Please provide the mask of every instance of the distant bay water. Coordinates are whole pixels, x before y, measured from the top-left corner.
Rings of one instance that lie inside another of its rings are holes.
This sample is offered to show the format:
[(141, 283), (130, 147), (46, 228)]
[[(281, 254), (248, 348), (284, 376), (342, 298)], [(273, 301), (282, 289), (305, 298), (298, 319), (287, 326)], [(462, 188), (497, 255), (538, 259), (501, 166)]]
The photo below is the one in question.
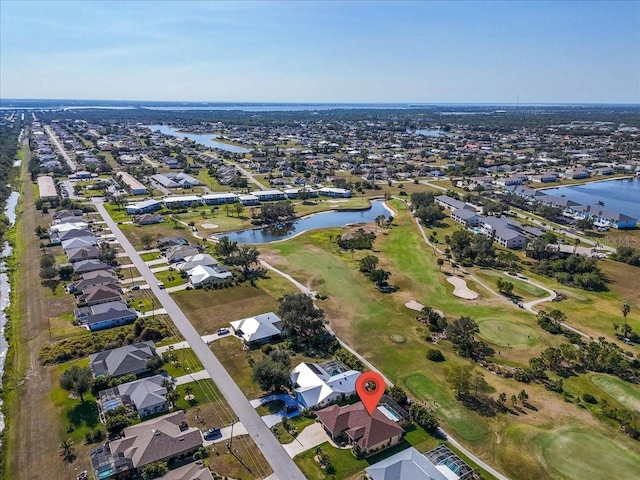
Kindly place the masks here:
[(640, 220), (640, 177), (635, 178), (619, 179), (614, 179), (583, 184), (544, 189), (544, 192), (551, 195), (564, 196), (569, 199), (584, 205), (596, 205), (599, 201), (603, 202), (606, 209), (614, 210), (633, 217)]

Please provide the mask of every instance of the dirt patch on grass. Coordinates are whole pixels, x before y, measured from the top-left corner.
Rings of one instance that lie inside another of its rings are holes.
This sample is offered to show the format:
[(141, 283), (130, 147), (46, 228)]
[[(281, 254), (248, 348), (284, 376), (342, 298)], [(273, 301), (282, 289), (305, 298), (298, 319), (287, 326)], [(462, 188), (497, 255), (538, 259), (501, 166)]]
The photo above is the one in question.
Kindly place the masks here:
[(637, 279), (640, 274), (640, 268), (623, 263), (611, 260), (599, 261), (599, 266), (610, 282), (608, 285), (611, 290), (619, 295), (630, 303), (640, 305), (640, 289), (637, 281), (631, 281), (631, 279)]
[(198, 332), (203, 335), (214, 333), (219, 327), (228, 326), (228, 322), (267, 312), (277, 310), (277, 300), (262, 289), (248, 285), (235, 286), (231, 288), (218, 290), (196, 290), (175, 292), (172, 296), (191, 321)]

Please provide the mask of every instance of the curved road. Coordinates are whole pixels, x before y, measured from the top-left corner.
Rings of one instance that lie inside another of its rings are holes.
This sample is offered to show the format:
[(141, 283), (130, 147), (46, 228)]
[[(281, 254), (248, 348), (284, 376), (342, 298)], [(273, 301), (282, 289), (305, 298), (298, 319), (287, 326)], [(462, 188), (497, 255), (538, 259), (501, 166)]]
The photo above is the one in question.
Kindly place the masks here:
[(156, 278), (137, 252), (107, 212), (101, 200), (94, 200), (94, 204), (113, 234), (154, 293), (194, 352), (246, 429), (260, 450), (278, 478), (284, 480), (304, 480), (305, 477), (266, 425), (220, 362), (206, 344), (185, 315), (166, 290), (158, 289)]

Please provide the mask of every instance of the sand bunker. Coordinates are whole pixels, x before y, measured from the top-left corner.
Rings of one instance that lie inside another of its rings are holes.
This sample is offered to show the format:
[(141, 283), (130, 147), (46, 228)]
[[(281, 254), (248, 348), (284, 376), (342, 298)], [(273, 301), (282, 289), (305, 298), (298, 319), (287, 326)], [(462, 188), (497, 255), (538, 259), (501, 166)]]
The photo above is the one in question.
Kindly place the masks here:
[(449, 276), (446, 280), (455, 287), (453, 293), (457, 297), (469, 300), (472, 300), (478, 298), (478, 294), (467, 287), (466, 281), (458, 277), (453, 276)]
[[(414, 300), (412, 300), (405, 303), (405, 307), (417, 311), (421, 311), (424, 307), (424, 305)], [(438, 309), (434, 308), (433, 309), (433, 310), (442, 316), (444, 316), (444, 312)]]
[(340, 200), (327, 200), (327, 203), (344, 203), (350, 201), (347, 199), (344, 199)]
[(201, 224), (201, 228), (210, 229), (214, 229), (219, 227), (219, 225), (218, 224), (208, 223), (203, 223), (205, 224)]

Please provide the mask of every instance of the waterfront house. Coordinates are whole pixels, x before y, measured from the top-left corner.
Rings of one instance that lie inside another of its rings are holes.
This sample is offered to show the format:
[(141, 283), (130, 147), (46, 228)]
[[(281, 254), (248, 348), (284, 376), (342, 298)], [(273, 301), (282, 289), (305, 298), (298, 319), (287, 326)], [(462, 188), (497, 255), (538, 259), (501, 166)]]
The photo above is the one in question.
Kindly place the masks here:
[(323, 196), (338, 198), (351, 198), (351, 192), (349, 189), (337, 188), (327, 187), (323, 187), (318, 190), (318, 195)]

